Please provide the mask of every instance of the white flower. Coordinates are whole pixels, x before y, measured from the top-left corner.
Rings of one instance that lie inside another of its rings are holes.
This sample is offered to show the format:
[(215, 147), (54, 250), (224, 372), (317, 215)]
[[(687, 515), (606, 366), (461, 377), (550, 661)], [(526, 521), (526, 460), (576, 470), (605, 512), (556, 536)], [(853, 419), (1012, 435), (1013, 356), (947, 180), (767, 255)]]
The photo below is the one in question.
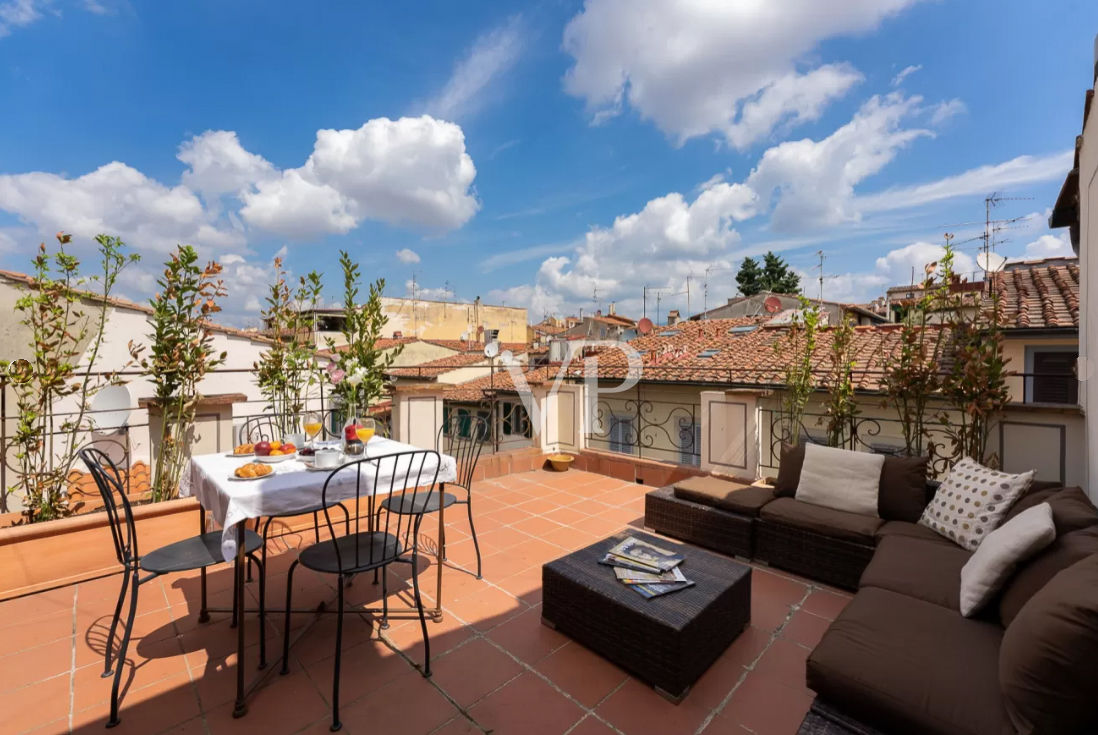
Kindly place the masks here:
[(365, 376), (362, 371), (357, 371), (352, 373), (346, 378), (346, 382), (352, 387), (357, 387), (363, 380)]

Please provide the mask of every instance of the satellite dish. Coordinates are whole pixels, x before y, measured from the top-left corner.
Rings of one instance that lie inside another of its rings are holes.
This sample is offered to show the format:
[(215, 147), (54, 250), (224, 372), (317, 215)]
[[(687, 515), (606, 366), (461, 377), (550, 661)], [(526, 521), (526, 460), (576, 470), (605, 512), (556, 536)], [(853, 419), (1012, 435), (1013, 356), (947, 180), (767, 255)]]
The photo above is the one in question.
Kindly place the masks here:
[(90, 418), (96, 429), (103, 431), (114, 431), (126, 425), (131, 412), (131, 397), (127, 387), (120, 385), (115, 386), (107, 386), (98, 391), (93, 398), (90, 406), (91, 412)]
[(652, 321), (645, 317), (640, 320), (637, 324), (637, 330), (640, 335), (646, 335), (651, 333), (654, 329), (654, 325)]
[(992, 273), (1000, 271), (1006, 263), (1006, 258), (999, 254), (992, 252), (982, 252), (977, 255), (977, 263), (980, 268), (986, 272)]
[(498, 341), (491, 341), (484, 346), (484, 354), (487, 358), (492, 359), (499, 355), (500, 346)]
[(779, 312), (782, 308), (782, 302), (778, 297), (771, 295), (764, 300), (763, 306), (767, 313), (772, 314)]

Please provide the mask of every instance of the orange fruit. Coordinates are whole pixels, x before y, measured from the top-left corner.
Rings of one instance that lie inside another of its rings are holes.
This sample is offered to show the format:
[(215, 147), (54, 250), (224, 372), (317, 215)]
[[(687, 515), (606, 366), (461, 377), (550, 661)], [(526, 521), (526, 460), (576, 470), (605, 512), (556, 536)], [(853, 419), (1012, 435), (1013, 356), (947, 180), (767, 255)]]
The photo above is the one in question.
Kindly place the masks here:
[(270, 441), (269, 443), (271, 450), (275, 450), (279, 449), (282, 445), (282, 443), (278, 441)]

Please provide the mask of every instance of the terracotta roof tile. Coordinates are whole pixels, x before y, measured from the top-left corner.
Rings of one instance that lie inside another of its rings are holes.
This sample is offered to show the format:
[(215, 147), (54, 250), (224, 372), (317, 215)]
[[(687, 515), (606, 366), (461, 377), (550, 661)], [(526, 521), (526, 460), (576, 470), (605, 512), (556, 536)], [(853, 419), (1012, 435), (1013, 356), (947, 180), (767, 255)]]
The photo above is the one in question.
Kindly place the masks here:
[(482, 353), (467, 352), (447, 356), (423, 363), (418, 365), (394, 367), (389, 370), (389, 374), (397, 376), (421, 378), (433, 378), (455, 369), (471, 366), (482, 362), (486, 363), (487, 359)]
[(994, 274), (992, 284), (999, 299), (998, 312), (1001, 323), (1007, 328), (1079, 328), (1079, 267), (1076, 259), (1055, 258), (1038, 261), (1010, 264), (1006, 270)]
[[(471, 402), (484, 400), (490, 396), (493, 391), (497, 392), (512, 393), (517, 391), (509, 371), (498, 371), (493, 375), (484, 376), (447, 388), (444, 393), (445, 400), (450, 401)], [(555, 379), (558, 367), (541, 367), (525, 371), (523, 375), (528, 385), (539, 385)]]

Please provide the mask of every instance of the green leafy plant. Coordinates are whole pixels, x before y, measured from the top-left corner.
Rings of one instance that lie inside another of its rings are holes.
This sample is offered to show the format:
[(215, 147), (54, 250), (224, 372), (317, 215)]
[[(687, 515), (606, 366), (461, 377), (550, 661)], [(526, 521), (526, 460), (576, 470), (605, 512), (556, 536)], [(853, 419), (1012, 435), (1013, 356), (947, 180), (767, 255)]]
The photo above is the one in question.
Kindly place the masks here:
[(369, 285), (369, 296), (365, 303), (359, 304), (359, 283), (361, 276), (359, 267), (345, 251), (340, 251), (340, 263), (344, 278), (344, 321), (342, 331), (344, 345), (337, 345), (332, 338), (327, 338), (327, 344), (334, 357), (328, 366), (328, 378), (334, 392), (349, 411), (365, 410), (385, 393), (386, 385), (385, 374), (399, 354), (401, 347), (386, 352), (376, 347), (388, 319), (383, 312), (381, 299), (385, 284), (384, 279), (379, 279)]
[(794, 445), (798, 444), (806, 405), (815, 388), (813, 363), (820, 323), (820, 311), (817, 305), (801, 296), (801, 310), (793, 314), (785, 338), (775, 344), (775, 351), (785, 364), (785, 388), (781, 401), (782, 439)]
[[(927, 265), (920, 298), (907, 311), (900, 327), (898, 349), (883, 357), (882, 389), (899, 416), (905, 444), (905, 453), (910, 456), (922, 456), (927, 438), (928, 405), (940, 388), (941, 327), (930, 323), (930, 315), (936, 303), (949, 296), (949, 279), (938, 282), (933, 275), (940, 265), (936, 262)], [(952, 253), (948, 251), (943, 261), (951, 271)]]
[(765, 291), (788, 294), (798, 294), (800, 290), (800, 278), (792, 268), (779, 256), (770, 251), (763, 256), (762, 267), (755, 258), (745, 257), (736, 276), (736, 280), (740, 291), (744, 296), (751, 296)]
[(941, 313), (948, 335), (940, 392), (953, 408), (953, 412), (940, 412), (938, 422), (951, 443), (953, 461), (965, 456), (985, 464), (997, 466), (1000, 458), (987, 452), (990, 431), (1010, 400), (1008, 360), (1003, 353), (1003, 335), (998, 319), (999, 311), (997, 294), (992, 294), (986, 307), (976, 293), (953, 293), (949, 286), (955, 279), (953, 268), (954, 252), (947, 236), (946, 253), (942, 260), (943, 286), (937, 290), (935, 308)]
[(150, 353), (139, 362), (153, 386), (155, 401), (162, 414), (161, 436), (152, 474), (152, 498), (157, 501), (171, 498), (177, 493), (179, 477), (186, 461), (193, 436), (195, 414), (200, 398), (198, 386), (207, 373), (223, 363), (227, 354), (215, 352), (209, 318), (220, 310), (217, 300), (226, 296), (226, 289), (219, 278), (222, 268), (217, 262), (210, 262), (204, 267), (199, 267), (197, 253), (191, 246), (180, 245), (167, 262), (163, 274), (157, 282), (159, 290), (150, 302), (153, 312), (150, 318), (152, 328)]
[(301, 415), (304, 410), (309, 390), (320, 382), (321, 376), (316, 357), (317, 349), (310, 315), (319, 304), (322, 288), (320, 276), (314, 271), (300, 278), (296, 288), (292, 290), (286, 280), (281, 258), (274, 260), (275, 279), (271, 286), (261, 315), (273, 340), (255, 365), (258, 386), (278, 424), (283, 435), (301, 431)]
[(856, 400), (853, 373), (855, 365), (854, 345), (855, 331), (853, 322), (848, 316), (844, 316), (838, 325), (831, 328), (830, 371), (828, 378), (828, 396), (825, 404), (826, 428), (829, 445), (835, 447), (848, 446), (852, 449), (857, 418), (860, 413), (860, 409)]
[[(69, 505), (65, 492), (68, 471), (80, 446), (81, 435), (91, 428), (87, 415), (92, 397), (105, 385), (123, 383), (118, 373), (96, 374), (93, 369), (103, 342), (109, 309), (109, 300), (120, 272), (129, 264), (138, 260), (137, 254), (124, 255), (125, 244), (118, 238), (102, 235), (96, 237), (100, 259), (100, 272), (92, 277), (80, 277), (80, 261), (65, 250), (72, 237), (59, 232), (57, 249), (51, 253), (43, 242), (32, 264), (32, 281), (14, 307), (31, 336), (29, 368), (12, 386), (19, 414), (14, 437), (16, 473), (21, 483), (8, 492), (23, 492), (24, 515), (28, 523), (58, 518), (76, 510)], [(59, 411), (59, 404), (71, 398), (71, 411)], [(6, 493), (2, 509), (7, 510)], [(95, 292), (87, 289), (97, 284)]]

